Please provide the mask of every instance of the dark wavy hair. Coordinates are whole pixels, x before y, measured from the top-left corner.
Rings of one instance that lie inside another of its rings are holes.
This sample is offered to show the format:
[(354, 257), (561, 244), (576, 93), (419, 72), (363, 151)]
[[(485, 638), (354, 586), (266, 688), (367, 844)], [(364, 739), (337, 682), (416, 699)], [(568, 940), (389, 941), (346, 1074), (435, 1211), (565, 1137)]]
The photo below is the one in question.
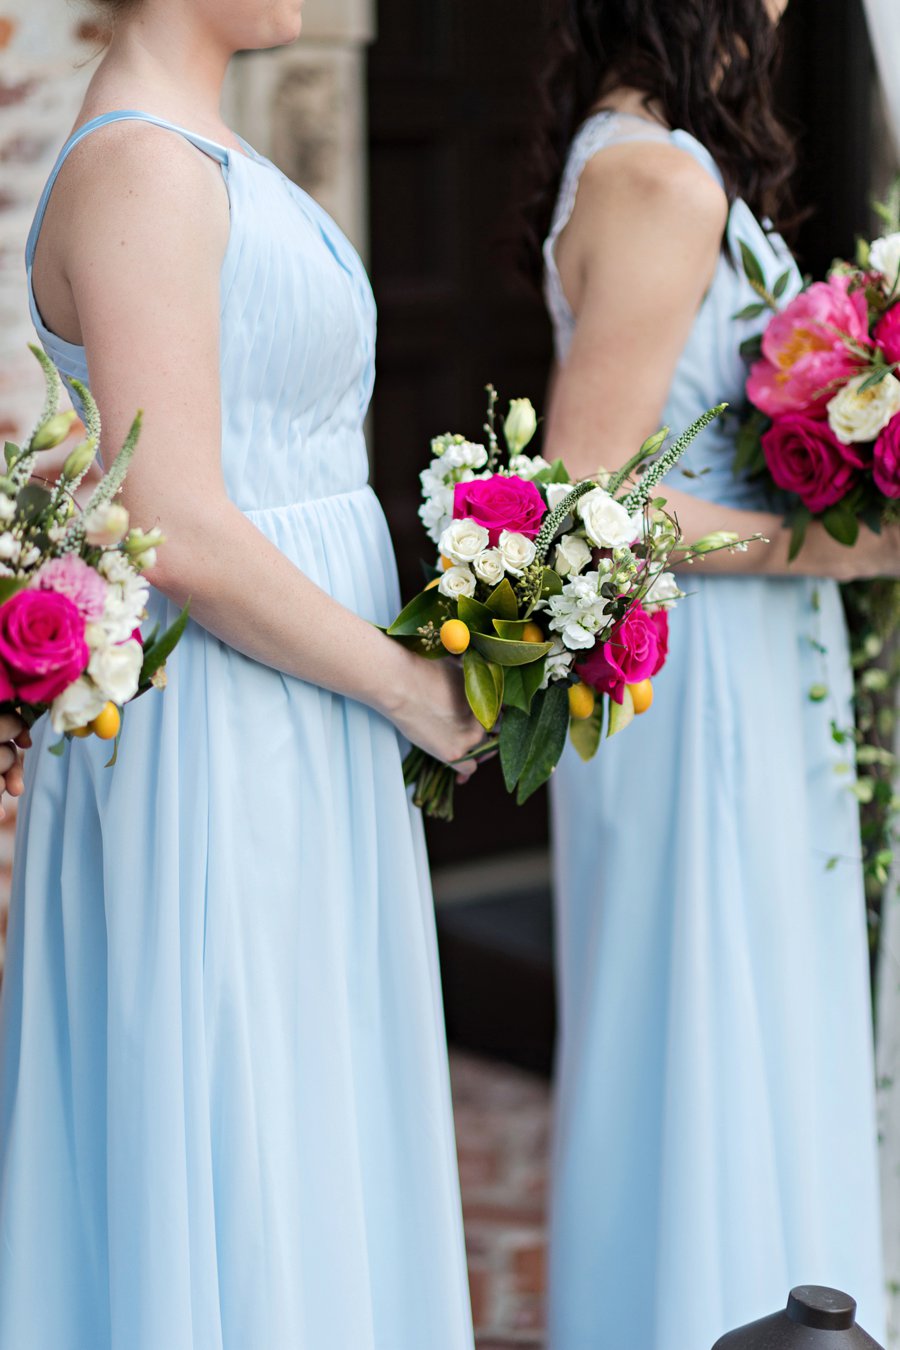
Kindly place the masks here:
[(538, 86), (538, 112), (517, 242), (518, 264), (527, 277), (540, 286), (543, 268), (542, 243), (547, 236), (569, 145), (587, 114), (618, 86), (637, 90), (659, 110), (668, 126), (689, 132), (710, 151), (722, 174), (730, 201), (742, 196), (756, 213), (784, 226), (796, 148), (775, 112), (774, 80), (781, 46), (777, 27), (763, 0), (553, 0), (551, 27)]

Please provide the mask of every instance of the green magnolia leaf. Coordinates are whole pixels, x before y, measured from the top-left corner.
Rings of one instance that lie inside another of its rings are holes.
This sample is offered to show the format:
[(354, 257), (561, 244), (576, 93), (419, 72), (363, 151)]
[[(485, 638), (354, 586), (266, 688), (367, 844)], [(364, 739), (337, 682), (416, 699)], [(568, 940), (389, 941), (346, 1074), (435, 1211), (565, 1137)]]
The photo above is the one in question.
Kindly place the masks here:
[(149, 647), (145, 648), (139, 684), (144, 684), (163, 667), (177, 645), (185, 630), (189, 618), (190, 602), (188, 602), (172, 625)]
[(831, 507), (824, 513), (822, 520), (825, 528), (831, 537), (841, 544), (851, 547), (855, 544), (859, 533), (859, 521), (855, 513), (845, 508), (840, 502), (835, 506)]
[(812, 520), (812, 513), (805, 507), (799, 506), (794, 514), (791, 522), (792, 528), (789, 552), (789, 561), (794, 561), (799, 554), (803, 546), (809, 526)]
[(503, 698), (505, 707), (517, 709), (527, 714), (531, 711), (532, 700), (543, 682), (545, 671), (545, 662), (542, 660), (525, 666), (504, 667), (505, 677)]
[(544, 485), (562, 483), (570, 483), (571, 479), (562, 459), (555, 459), (549, 468), (541, 470), (533, 479), (535, 483)]
[(549, 778), (559, 761), (565, 747), (570, 720), (567, 687), (560, 682), (549, 686), (545, 693), (536, 716), (532, 711), (533, 733), (529, 740), (524, 764), (518, 782), (516, 801), (520, 805), (524, 804)]
[(418, 594), (400, 613), (387, 630), (388, 636), (416, 636), (419, 629), (432, 621), (439, 627), (444, 620), (452, 616), (454, 612), (453, 603), (435, 588)]
[(499, 619), (493, 619), (492, 625), (493, 631), (501, 638), (512, 641), (523, 641), (523, 634), (530, 621), (526, 619), (512, 621)]
[(609, 704), (610, 711), (607, 732), (607, 738), (614, 736), (631, 724), (635, 716), (633, 700), (629, 686), (624, 687), (623, 701), (621, 705), (610, 697)]
[(14, 595), (26, 588), (28, 584), (27, 578), (8, 577), (10, 578), (0, 578), (0, 605), (8, 600)]
[(485, 605), (470, 597), (462, 596), (458, 602), (458, 617), (468, 626), (471, 631), (493, 634), (494, 612)]
[(503, 666), (522, 666), (541, 660), (551, 649), (553, 643), (533, 643), (517, 641), (509, 641), (501, 638), (473, 632), (471, 641), (473, 647), (489, 660)]
[(749, 280), (765, 288), (765, 275), (762, 267), (754, 252), (744, 241), (740, 241), (740, 248), (744, 270)]
[(597, 754), (602, 736), (605, 710), (605, 698), (598, 697), (594, 711), (589, 718), (579, 720), (573, 719), (569, 731), (570, 740), (582, 760), (588, 762)]
[(502, 619), (515, 620), (519, 618), (519, 607), (515, 592), (508, 579), (504, 578), (488, 598), (486, 604), (493, 614)]
[(746, 361), (751, 362), (755, 361), (762, 356), (762, 335), (755, 335), (748, 338), (740, 344), (739, 353)]
[(506, 707), (500, 729), (499, 752), (502, 773), (507, 791), (511, 793), (515, 790), (526, 761), (533, 721), (538, 715), (533, 711), (530, 715), (515, 707)]
[(463, 668), (466, 692), (469, 704), (475, 716), (486, 731), (490, 732), (496, 723), (502, 705), (504, 673), (502, 668), (488, 661), (476, 650), (470, 648), (463, 656)]
[(563, 587), (563, 581), (556, 571), (550, 568), (545, 567), (542, 575), (541, 598), (545, 599), (552, 595), (558, 595), (562, 593)]

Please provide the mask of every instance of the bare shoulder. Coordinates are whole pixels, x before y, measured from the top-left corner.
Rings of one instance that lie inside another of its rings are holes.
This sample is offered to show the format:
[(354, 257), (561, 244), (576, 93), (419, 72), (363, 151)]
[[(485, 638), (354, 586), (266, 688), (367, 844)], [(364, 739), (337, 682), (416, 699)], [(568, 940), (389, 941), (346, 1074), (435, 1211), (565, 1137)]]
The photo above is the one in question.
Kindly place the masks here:
[(679, 223), (721, 237), (727, 221), (729, 206), (724, 189), (689, 152), (671, 143), (650, 140), (628, 142), (608, 147), (592, 157), (584, 169), (576, 205), (583, 215), (618, 214), (658, 215), (661, 225), (671, 228)]
[(62, 168), (48, 208), (45, 231), (62, 245), (68, 255), (104, 248), (120, 239), (132, 248), (152, 245), (154, 251), (168, 243), (180, 249), (193, 243), (206, 254), (223, 250), (227, 241), (229, 218), (227, 193), (219, 165), (178, 134), (136, 119), (108, 124), (91, 132), (72, 149)]

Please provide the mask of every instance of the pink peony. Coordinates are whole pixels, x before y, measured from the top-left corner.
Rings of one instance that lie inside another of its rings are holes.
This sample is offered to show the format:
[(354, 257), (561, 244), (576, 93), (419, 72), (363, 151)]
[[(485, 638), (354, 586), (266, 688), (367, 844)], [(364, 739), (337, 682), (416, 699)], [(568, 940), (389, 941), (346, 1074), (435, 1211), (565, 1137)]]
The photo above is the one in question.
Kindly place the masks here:
[(868, 309), (864, 291), (850, 291), (848, 277), (835, 275), (827, 282), (813, 284), (770, 321), (763, 338), (763, 359), (754, 364), (747, 385), (748, 396), (754, 405), (773, 418), (788, 412), (803, 411), (825, 417), (825, 406), (840, 385), (852, 378), (862, 363), (846, 344), (845, 337), (869, 347)]
[(455, 519), (470, 519), (489, 531), (491, 546), (495, 546), (504, 530), (531, 538), (536, 536), (547, 509), (539, 490), (534, 484), (515, 475), (495, 475), (489, 478), (458, 483), (454, 491), (453, 515)]
[(74, 602), (66, 596), (53, 591), (27, 589), (19, 592), (0, 606), (0, 658), (16, 697), (27, 702), (48, 703), (70, 685), (87, 667), (90, 655), (84, 636), (85, 621)]
[(594, 648), (586, 660), (577, 666), (577, 672), (583, 681), (602, 693), (608, 693), (618, 704), (623, 702), (625, 686), (655, 676), (665, 663), (668, 650), (668, 614), (662, 611), (649, 613), (637, 601), (614, 628), (609, 641)]
[(864, 463), (856, 446), (845, 446), (838, 441), (827, 423), (795, 412), (778, 418), (762, 438), (762, 446), (769, 469), (776, 484), (781, 488), (798, 495), (811, 512), (820, 513), (846, 496), (859, 480), (857, 470)]
[(108, 588), (104, 579), (92, 568), (78, 557), (70, 554), (47, 562), (36, 573), (31, 584), (38, 589), (52, 591), (68, 597), (87, 621), (101, 617), (104, 611)]
[(883, 316), (875, 330), (875, 341), (889, 363), (900, 362), (900, 304), (895, 304)]
[(900, 413), (886, 426), (876, 441), (874, 449), (873, 478), (878, 489), (885, 496), (892, 499), (900, 498)]

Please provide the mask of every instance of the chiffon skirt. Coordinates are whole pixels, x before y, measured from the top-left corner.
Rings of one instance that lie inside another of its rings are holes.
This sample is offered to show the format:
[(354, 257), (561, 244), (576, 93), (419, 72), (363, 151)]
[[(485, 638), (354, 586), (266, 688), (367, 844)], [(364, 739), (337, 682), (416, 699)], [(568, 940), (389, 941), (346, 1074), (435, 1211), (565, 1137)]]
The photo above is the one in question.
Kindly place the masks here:
[[(857, 804), (837, 766), (848, 759), (831, 729), (851, 725), (851, 680), (840, 597), (834, 584), (755, 578), (703, 578), (687, 575), (692, 594), (673, 614), (671, 658), (656, 683), (655, 707), (585, 765), (569, 751), (552, 782), (561, 1018), (552, 1226), (550, 1350), (708, 1350), (722, 1333), (780, 1308), (796, 1283), (830, 1284), (851, 1292), (859, 1300), (861, 1324), (882, 1344), (884, 1336), (870, 997)], [(822, 702), (809, 700), (814, 685), (828, 686)]]
[[(12, 1350), (471, 1350), (472, 1340), (431, 898), (420, 824), (407, 802), (396, 730), (370, 709), (252, 662), (192, 623), (170, 663), (170, 686), (127, 709), (117, 765), (104, 768), (110, 749), (93, 740), (72, 742), (58, 760), (46, 752), (54, 733), (39, 724), (20, 818), (0, 1035), (0, 1348)], [(390, 540), (374, 496), (366, 489), (300, 505), (249, 513), (265, 534), (336, 598), (371, 620), (386, 622), (399, 602)]]

